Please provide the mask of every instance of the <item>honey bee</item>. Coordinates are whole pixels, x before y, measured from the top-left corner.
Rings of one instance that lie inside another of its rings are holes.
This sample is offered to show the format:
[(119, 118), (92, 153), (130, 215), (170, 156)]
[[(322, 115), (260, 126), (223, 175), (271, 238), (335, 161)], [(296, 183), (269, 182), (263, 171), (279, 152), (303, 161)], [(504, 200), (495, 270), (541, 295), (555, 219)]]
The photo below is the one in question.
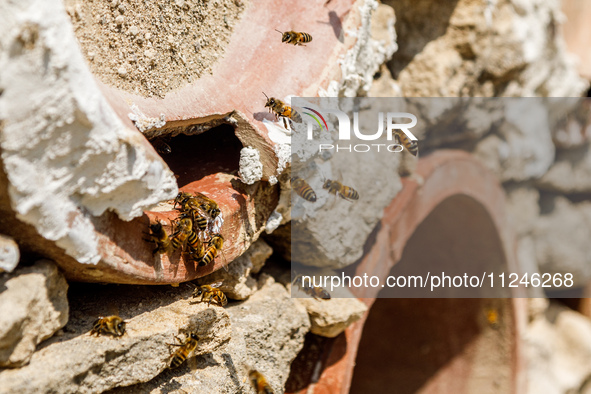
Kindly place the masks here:
[(257, 393), (258, 394), (274, 394), (274, 392), (264, 376), (259, 372), (255, 370), (250, 370), (249, 375), (250, 379)]
[(291, 185), (294, 192), (305, 200), (311, 202), (315, 202), (317, 198), (314, 191), (306, 181), (299, 177), (296, 176), (291, 178)]
[(300, 46), (305, 46), (304, 43), (312, 42), (312, 37), (309, 33), (290, 31), (286, 32), (282, 32), (276, 29), (274, 29), (278, 32), (282, 34), (282, 42), (295, 45), (294, 46), (302, 45)]
[(223, 246), (224, 240), (223, 236), (220, 234), (213, 235), (208, 244), (208, 248), (206, 249), (205, 254), (198, 264), (200, 266), (205, 266), (212, 262), (220, 251), (221, 251)]
[(418, 142), (415, 140), (410, 140), (408, 136), (400, 130), (396, 130), (395, 133), (396, 138), (400, 144), (402, 144), (412, 155), (417, 156), (418, 154)]
[(193, 292), (192, 296), (195, 298), (201, 296), (200, 302), (208, 302), (208, 307), (210, 306), (211, 302), (215, 302), (219, 305), (223, 307), (227, 304), (227, 296), (217, 287), (221, 286), (222, 282), (218, 282), (210, 285), (203, 285), (196, 288)]
[(348, 186), (344, 185), (338, 181), (332, 180), (326, 180), (324, 183), (323, 188), (327, 190), (331, 194), (338, 195), (342, 198), (348, 201), (354, 201), (359, 199), (359, 195), (356, 190)]
[(212, 199), (201, 193), (197, 192), (194, 197), (199, 201), (200, 201), (201, 207), (211, 218), (211, 219), (215, 219), (221, 212), (217, 203)]
[(263, 93), (267, 99), (265, 106), (265, 108), (269, 108), (269, 112), (274, 113), (276, 118), (283, 117), (288, 118), (297, 123), (301, 123), (302, 119), (301, 115), (291, 107), (287, 105), (282, 101), (273, 97), (268, 97), (263, 91)]
[(171, 147), (161, 138), (157, 138), (151, 141), (151, 142), (156, 151), (160, 154), (170, 154), (172, 151)]
[(104, 317), (100, 317), (94, 321), (92, 330), (90, 331), (90, 335), (96, 334), (98, 336), (101, 334), (107, 334), (112, 335), (117, 337), (121, 336), (125, 334), (125, 327), (126, 323), (118, 316), (114, 315), (112, 316)]
[(150, 239), (144, 239), (148, 242), (156, 244), (156, 248), (151, 252), (155, 255), (157, 253), (163, 253), (170, 254), (173, 250), (172, 244), (166, 231), (160, 222), (149, 225), (150, 233), (149, 232)]
[(176, 368), (183, 364), (188, 357), (190, 353), (194, 351), (197, 346), (198, 342), (198, 338), (195, 332), (191, 332), (184, 342), (179, 340), (180, 344), (169, 344), (172, 346), (181, 346), (172, 356), (169, 368)]
[(487, 323), (493, 328), (498, 328), (499, 324), (499, 315), (497, 310), (493, 308), (490, 308), (486, 310), (486, 315)]
[(185, 248), (184, 247), (188, 240), (193, 240), (198, 236), (193, 232), (192, 227), (193, 223), (190, 217), (185, 215), (181, 215), (179, 222), (176, 226), (176, 232), (172, 236), (171, 243), (174, 250)]
[(309, 285), (305, 285), (301, 274), (297, 274), (294, 279), (293, 283), (298, 286), (300, 290), (312, 297), (319, 300), (328, 300), (332, 298), (329, 292), (321, 287), (314, 286), (310, 283)]

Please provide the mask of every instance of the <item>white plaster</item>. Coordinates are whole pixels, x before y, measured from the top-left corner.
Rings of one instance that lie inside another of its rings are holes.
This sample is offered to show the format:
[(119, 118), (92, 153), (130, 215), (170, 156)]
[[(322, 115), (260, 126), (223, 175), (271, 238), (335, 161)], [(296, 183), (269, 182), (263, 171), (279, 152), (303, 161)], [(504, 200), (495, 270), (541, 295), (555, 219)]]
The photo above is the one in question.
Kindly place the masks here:
[(31, 225), (44, 237), (51, 240), (80, 262), (94, 264), (100, 260), (94, 228), (89, 216), (98, 216), (109, 210), (116, 212), (121, 219), (128, 220), (141, 215), (144, 209), (177, 195), (177, 186), (173, 174), (152, 150), (138, 131), (126, 128), (102, 95), (82, 56), (62, 1), (54, 0), (25, 0), (17, 2), (0, 2), (0, 61), (1, 76), (0, 116), (4, 123), (0, 136), (2, 159), (9, 182), (9, 197), (19, 219)]
[(243, 182), (250, 185), (262, 179), (263, 173), (263, 166), (260, 160), (260, 155), (259, 151), (255, 148), (251, 147), (245, 147), (241, 150), (240, 155), (239, 168), (240, 176)]

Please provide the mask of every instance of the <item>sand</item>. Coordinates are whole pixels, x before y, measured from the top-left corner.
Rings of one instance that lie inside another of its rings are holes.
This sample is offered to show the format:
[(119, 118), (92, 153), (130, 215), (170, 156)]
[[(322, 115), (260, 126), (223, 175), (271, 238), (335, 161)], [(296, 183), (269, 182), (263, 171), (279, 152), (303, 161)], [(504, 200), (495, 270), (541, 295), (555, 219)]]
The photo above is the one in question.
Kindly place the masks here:
[(153, 96), (162, 97), (168, 92), (192, 82), (206, 73), (211, 73), (213, 64), (222, 56), (233, 29), (246, 5), (245, 0), (184, 0), (166, 1), (140, 0), (66, 0), (66, 8), (71, 18), (75, 33), (92, 72), (100, 81), (126, 91), (148, 97)]

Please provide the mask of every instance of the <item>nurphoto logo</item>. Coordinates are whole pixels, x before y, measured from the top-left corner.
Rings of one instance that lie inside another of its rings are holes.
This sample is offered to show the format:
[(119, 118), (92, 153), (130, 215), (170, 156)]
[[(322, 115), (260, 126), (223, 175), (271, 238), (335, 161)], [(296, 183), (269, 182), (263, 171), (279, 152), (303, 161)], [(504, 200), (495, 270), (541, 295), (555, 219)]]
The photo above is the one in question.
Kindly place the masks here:
[[(352, 133), (356, 139), (363, 141), (376, 141), (382, 138), (385, 129), (387, 141), (396, 141), (391, 144), (378, 143), (368, 144), (351, 144), (347, 145), (337, 144), (319, 144), (319, 151), (328, 150), (355, 152), (363, 153), (375, 150), (379, 153), (381, 148), (389, 152), (397, 153), (402, 151), (405, 146), (413, 155), (416, 155), (418, 140), (409, 129), (417, 125), (417, 117), (411, 113), (401, 112), (388, 112), (385, 117), (384, 112), (378, 112), (378, 131), (371, 133), (363, 133), (360, 129), (358, 112), (353, 112), (353, 117), (352, 128), (350, 117), (343, 111), (332, 108), (333, 109), (323, 109), (322, 112), (326, 114), (332, 114), (336, 116), (338, 120), (338, 141), (351, 141)], [(314, 140), (313, 130), (316, 123), (322, 132), (323, 126), (328, 132), (328, 126), (326, 121), (320, 112), (308, 107), (304, 108), (315, 113), (303, 112), (315, 121), (315, 123), (306, 117), (307, 125), (307, 140), (311, 141)], [(399, 123), (400, 119), (409, 119), (411, 122)], [(386, 122), (383, 121), (386, 116)]]

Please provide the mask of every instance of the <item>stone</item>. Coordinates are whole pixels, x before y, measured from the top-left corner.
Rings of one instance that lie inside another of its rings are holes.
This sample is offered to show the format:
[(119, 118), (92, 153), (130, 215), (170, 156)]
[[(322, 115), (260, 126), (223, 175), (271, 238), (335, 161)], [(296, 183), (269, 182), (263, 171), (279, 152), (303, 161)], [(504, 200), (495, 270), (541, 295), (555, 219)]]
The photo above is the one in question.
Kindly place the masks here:
[(7, 271), (8, 272), (12, 272), (17, 265), (19, 261), (20, 257), (20, 253), (19, 248), (17, 244), (11, 237), (0, 235), (0, 273)]
[(496, 132), (487, 135), (476, 143), (473, 153), (484, 162), (487, 167), (497, 174), (502, 182), (514, 181), (518, 182), (542, 177), (553, 163), (555, 151), (550, 131), (550, 120), (548, 116), (548, 108), (542, 100), (527, 98), (505, 99), (504, 112), (500, 124), (496, 125)]
[[(227, 343), (232, 335), (229, 315), (225, 309), (192, 302), (187, 299), (191, 291), (187, 287), (171, 290), (144, 288), (137, 286), (85, 286), (86, 292), (76, 287), (72, 305), (72, 317), (61, 336), (53, 338), (34, 354), (27, 366), (12, 370), (0, 371), (0, 387), (7, 392), (29, 393), (50, 392), (76, 393), (83, 392), (101, 392), (114, 388), (149, 381), (167, 369), (172, 355), (178, 348), (170, 345), (176, 343), (175, 335), (182, 340), (187, 333), (196, 332), (200, 340), (193, 355), (209, 354)], [(119, 306), (119, 314), (126, 322), (126, 333), (122, 337), (100, 336), (89, 336), (93, 320), (100, 316), (110, 315), (107, 306), (115, 301)]]
[(566, 150), (561, 150), (557, 152), (556, 160), (548, 170), (537, 183), (538, 187), (543, 190), (564, 194), (591, 193), (591, 145), (587, 143), (578, 148)]
[[(0, 137), (1, 160), (9, 182), (10, 205), (20, 221), (32, 226), (40, 236), (53, 242), (81, 264), (96, 264), (101, 259), (98, 238), (94, 231), (92, 218), (112, 211), (121, 219), (127, 221), (142, 215), (143, 211), (163, 200), (174, 198), (178, 191), (175, 177), (168, 167), (141, 134), (127, 121), (122, 120), (101, 92), (81, 52), (63, 2), (27, 0), (17, 3), (0, 3), (0, 65), (3, 77), (0, 83), (0, 107), (2, 107)], [(18, 239), (17, 234), (8, 234)]]
[(399, 49), (388, 64), (405, 97), (504, 96), (533, 96), (580, 97), (589, 84), (579, 76), (572, 58), (568, 56), (560, 28), (562, 17), (559, 1), (555, 0), (516, 3), (508, 0), (490, 1), (485, 3), (462, 0), (451, 2), (433, 2), (429, 0), (388, 0), (383, 3), (393, 6), (396, 16), (396, 29), (398, 37), (405, 37), (399, 43)]
[(587, 377), (591, 375), (591, 323), (587, 318), (580, 314), (556, 303), (551, 303), (547, 312), (529, 324), (524, 334), (525, 354), (528, 361), (527, 375), (528, 385), (528, 393), (544, 394), (556, 393), (579, 392), (580, 387), (585, 386)]
[(356, 40), (354, 46), (346, 52), (339, 62), (341, 66), (341, 79), (337, 81), (331, 81), (326, 89), (320, 89), (319, 93), (320, 97), (331, 97), (342, 96), (346, 97), (365, 96), (371, 87), (374, 75), (383, 63), (390, 59), (398, 47), (396, 42), (395, 17), (392, 7), (379, 3), (375, 0), (364, 0), (359, 7), (359, 17), (361, 24), (355, 32)]
[[(386, 151), (383, 147), (379, 153), (375, 148), (372, 152), (358, 154), (344, 150), (323, 151), (327, 155), (317, 155), (318, 143), (339, 145), (339, 141), (311, 140), (292, 141), (294, 156), (299, 158), (297, 162), (292, 162), (292, 175), (305, 179), (317, 196), (316, 202), (307, 201), (293, 192), (291, 199), (291, 233), (279, 228), (272, 234), (275, 238), (283, 234), (291, 238), (291, 256), (284, 256), (293, 261), (309, 266), (332, 268), (343, 268), (353, 263), (362, 256), (365, 242), (383, 215), (383, 210), (402, 188), (400, 177), (397, 172), (401, 159), (400, 154)], [(358, 123), (376, 125), (376, 115), (380, 110), (379, 105), (388, 106), (384, 101), (376, 102), (370, 98), (362, 98), (359, 102)], [(358, 200), (348, 201), (323, 189), (326, 179), (336, 180), (357, 191), (359, 195)], [(356, 138), (341, 144), (349, 148), (369, 142)], [(317, 105), (321, 108), (330, 108), (330, 99), (321, 98), (310, 105)], [(389, 142), (383, 134), (381, 139), (371, 142), (385, 145)], [(337, 120), (328, 119), (329, 129), (336, 127)], [(318, 138), (331, 138), (328, 134), (323, 134)], [(281, 253), (286, 253), (286, 248), (279, 247)], [(298, 137), (303, 139), (302, 134), (293, 133)]]
[[(52, 261), (42, 260), (29, 267), (20, 267), (11, 274), (4, 274), (0, 276), (0, 319), (0, 367), (17, 367), (26, 364), (30, 359), (37, 345), (53, 335), (67, 323), (68, 317), (67, 282)], [(0, 387), (6, 388), (3, 383)]]
[(250, 247), (243, 255), (237, 258), (228, 265), (228, 271), (221, 269), (196, 281), (197, 285), (210, 284), (218, 282), (223, 282), (219, 288), (230, 298), (237, 300), (243, 300), (247, 298), (257, 291), (257, 280), (250, 275), (259, 272), (274, 250), (270, 247), (264, 240), (260, 239), (253, 243)]
[(311, 326), (310, 331), (314, 334), (325, 337), (333, 338), (340, 334), (351, 324), (359, 320), (368, 309), (364, 303), (351, 295), (351, 298), (332, 298), (329, 300), (321, 300), (310, 298), (299, 298), (298, 302), (302, 304), (306, 309), (310, 318)]
[(532, 235), (535, 246), (535, 254), (539, 267), (540, 272), (551, 273), (572, 274), (574, 278), (574, 286), (585, 286), (591, 278), (591, 245), (589, 241), (591, 237), (591, 202), (587, 201), (575, 204), (563, 197), (557, 196), (542, 200), (541, 208), (542, 214), (536, 222)]
[(528, 184), (513, 184), (505, 186), (505, 191), (507, 195), (506, 205), (507, 217), (518, 238), (531, 233), (531, 232), (540, 213), (539, 201), (540, 195), (539, 190)]
[(138, 393), (163, 393), (173, 388), (178, 392), (233, 394), (238, 392), (253, 393), (247, 372), (254, 368), (262, 373), (276, 392), (282, 392), (290, 370), (290, 365), (303, 346), (305, 335), (311, 327), (305, 309), (297, 302), (291, 298), (283, 286), (273, 281), (269, 276), (261, 277), (260, 289), (247, 300), (238, 304), (231, 303), (225, 309), (230, 316), (232, 333), (231, 338), (223, 350), (219, 349), (209, 354), (196, 357), (193, 362), (179, 368), (179, 372), (173, 374), (162, 374), (152, 381), (131, 387), (114, 390), (113, 394)]

